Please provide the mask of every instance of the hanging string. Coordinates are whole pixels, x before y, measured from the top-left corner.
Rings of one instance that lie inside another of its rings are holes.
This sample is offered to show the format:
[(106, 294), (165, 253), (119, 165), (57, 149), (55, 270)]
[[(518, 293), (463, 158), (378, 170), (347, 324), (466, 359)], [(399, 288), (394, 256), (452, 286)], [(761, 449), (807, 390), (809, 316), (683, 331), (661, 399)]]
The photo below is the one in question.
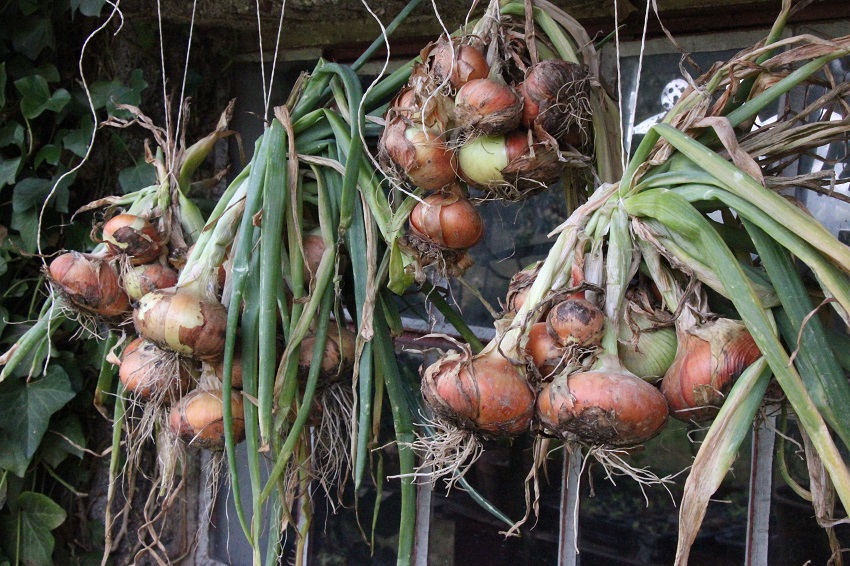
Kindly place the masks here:
[(266, 83), (265, 67), (263, 57), (263, 46), (259, 0), (255, 0), (256, 13), (257, 17), (257, 27), (259, 40), (260, 62), (261, 74), (263, 93), (263, 99), (264, 101), (268, 99), (268, 93)]
[[(275, 72), (282, 32), (282, 27), (285, 9), (286, 1), (283, 0), (281, 8), (274, 53), (273, 58), (269, 84), (269, 89), (264, 102), (264, 116), (268, 116), (271, 97), (273, 89)], [(262, 42), (260, 46), (262, 60)], [(265, 85), (265, 77), (263, 80)]]
[(168, 101), (166, 79), (166, 77), (163, 31), (161, 9), (161, 4), (160, 0), (157, 0), (157, 12), (159, 39), (161, 65), (162, 81), (163, 99), (165, 107), (165, 120), (166, 142), (169, 147), (171, 146), (170, 112), (168, 110)]
[[(618, 108), (620, 119), (620, 123), (622, 123), (623, 109), (623, 93), (622, 78), (621, 59), (619, 29), (619, 13), (618, 6), (619, 2), (616, 0), (614, 2), (614, 12), (615, 22), (614, 24), (615, 38), (617, 79), (618, 101)], [(620, 145), (621, 166), (624, 171), (627, 165), (624, 141), (624, 137), (621, 126)]]
[[(193, 0), (189, 34), (183, 73), (179, 102), (178, 114), (174, 133), (181, 132), (181, 126), (183, 106), (190, 56), (193, 34), (196, 11), (197, 0)], [(176, 166), (177, 146), (176, 139), (175, 142), (171, 147), (172, 155), (171, 160), (172, 166)], [(161, 30), (159, 35), (162, 35)], [(178, 172), (171, 172), (175, 174)]]
[(632, 101), (627, 129), (623, 137), (627, 137), (625, 151), (627, 156), (630, 152), (631, 145), (633, 134), (632, 134), (636, 116), (638, 98), (642, 73), (642, 69), (644, 57), (646, 37), (648, 26), (648, 20), (650, 12), (650, 1), (646, 5), (645, 17), (642, 31), (640, 51), (639, 56), (637, 73)]

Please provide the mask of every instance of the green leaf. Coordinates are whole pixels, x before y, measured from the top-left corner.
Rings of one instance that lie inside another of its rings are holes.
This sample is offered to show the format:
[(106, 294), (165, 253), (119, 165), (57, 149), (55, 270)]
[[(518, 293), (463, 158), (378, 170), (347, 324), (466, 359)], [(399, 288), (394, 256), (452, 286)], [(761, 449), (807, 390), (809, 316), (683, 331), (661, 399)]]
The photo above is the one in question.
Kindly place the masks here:
[(1, 128), (0, 129), (0, 148), (6, 147), (12, 145), (22, 149), (25, 141), (24, 129), (18, 122), (11, 121)]
[(41, 443), (40, 456), (49, 465), (54, 468), (60, 465), (70, 454), (82, 458), (84, 453), (82, 449), (86, 444), (86, 440), (80, 420), (78, 416), (71, 414), (59, 420), (52, 425)]
[(57, 68), (54, 64), (49, 63), (45, 63), (36, 68), (35, 69), (33, 74), (41, 76), (49, 83), (54, 83), (59, 82), (61, 78), (59, 72)]
[(18, 500), (16, 510), (11, 516), (3, 517), (0, 521), (0, 533), (4, 549), (7, 554), (20, 557), (20, 562), (28, 566), (49, 566), (53, 564), (52, 556), (55, 542), (51, 531), (63, 524), (67, 516), (64, 510), (46, 495), (34, 492), (23, 492)]
[(22, 157), (18, 157), (11, 159), (4, 159), (0, 158), (0, 188), (6, 185), (11, 185), (15, 183), (19, 166), (21, 162)]
[(0, 384), (0, 431), (5, 441), (6, 449), (0, 452), (0, 468), (7, 469), (19, 476), (23, 476), (47, 429), (52, 415), (67, 404), (75, 395), (67, 375), (61, 367), (52, 364), (48, 369), (46, 375), (40, 379), (28, 382), (24, 380), (7, 380)]
[(59, 175), (54, 179), (47, 179), (35, 177), (29, 177), (22, 180), (15, 185), (12, 202), (14, 211), (22, 211), (32, 208), (40, 208), (52, 191), (51, 202), (52, 206), (59, 212), (68, 213), (68, 188), (73, 181), (74, 175), (64, 178), (54, 191), (54, 184), (58, 181)]
[(156, 170), (153, 165), (145, 162), (140, 162), (139, 164), (123, 169), (119, 174), (118, 181), (123, 193), (127, 194), (152, 185), (156, 183)]
[(93, 123), (91, 117), (85, 116), (80, 121), (80, 127), (76, 129), (68, 131), (62, 138), (62, 144), (65, 149), (80, 157), (84, 157), (88, 150), (93, 130)]
[(59, 146), (52, 144), (48, 144), (41, 147), (34, 157), (33, 168), (36, 169), (42, 164), (46, 162), (47, 163), (54, 166), (58, 164), (61, 153), (61, 149)]
[(12, 38), (14, 49), (27, 57), (31, 60), (36, 60), (44, 48), (55, 48), (55, 39), (51, 21), (49, 18), (42, 17), (38, 15), (34, 15), (16, 23)]
[(57, 113), (61, 111), (71, 99), (70, 93), (64, 88), (58, 89), (51, 94), (47, 81), (42, 75), (32, 75), (17, 80), (14, 84), (23, 97), (20, 104), (21, 110), (25, 118), (32, 120), (42, 114), (46, 109)]
[[(0, 305), (0, 336), (2, 336), (3, 332), (7, 326), (9, 318), (9, 314), (8, 310), (4, 307)], [(5, 271), (5, 265), (6, 267), (5, 261), (0, 258), (0, 261), (2, 261), (3, 271)], [(0, 505), (0, 508), (2, 508), (2, 505)]]
[(21, 249), (26, 252), (31, 254), (36, 252), (37, 247), (36, 242), (38, 231), (38, 218), (39, 212), (34, 208), (30, 208), (23, 211), (12, 211), (11, 228), (20, 234), (21, 245)]
[(73, 11), (79, 11), (82, 15), (90, 17), (96, 17), (100, 16), (105, 0), (71, 0), (70, 5)]
[(98, 81), (92, 84), (90, 91), (95, 109), (106, 108), (110, 116), (116, 116), (129, 118), (133, 117), (128, 112), (116, 109), (115, 103), (119, 103), (137, 106), (141, 103), (141, 91), (147, 87), (147, 83), (142, 78), (141, 71), (137, 69), (131, 74), (129, 87), (117, 80), (111, 81)]

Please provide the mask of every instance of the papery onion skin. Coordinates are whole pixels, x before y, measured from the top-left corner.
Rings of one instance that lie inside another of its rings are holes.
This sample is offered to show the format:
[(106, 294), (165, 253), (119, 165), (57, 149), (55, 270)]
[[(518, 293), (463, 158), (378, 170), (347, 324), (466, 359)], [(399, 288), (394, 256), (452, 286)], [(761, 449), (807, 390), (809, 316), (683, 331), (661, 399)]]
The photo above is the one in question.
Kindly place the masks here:
[(118, 317), (130, 311), (129, 297), (121, 287), (117, 271), (107, 262), (97, 258), (89, 258), (77, 252), (69, 252), (53, 258), (48, 269), (51, 280), (58, 286), (62, 295), (74, 305), (86, 311), (106, 317)]
[(468, 199), (458, 194), (450, 193), (437, 193), (427, 197), (417, 204), (411, 213), (409, 220), (411, 229), (416, 236), (440, 247), (458, 250), (468, 249), (480, 242), (484, 235), (484, 223), (480, 214)]
[(438, 84), (448, 79), (453, 89), (461, 87), (469, 81), (486, 78), (489, 73), (489, 67), (483, 53), (479, 48), (465, 44), (451, 43), (441, 38), (430, 52), (433, 57), (431, 68), (433, 77)]
[(499, 437), (511, 437), (528, 430), (534, 410), (534, 395), (528, 383), (517, 368), (501, 355), (493, 353), (470, 358), (450, 354), (428, 367), (423, 373), (422, 390), (425, 400), (438, 416), (465, 429)]
[[(577, 64), (562, 60), (544, 60), (530, 68), (523, 83), (517, 88), (523, 98), (523, 112), (522, 123), (524, 127), (531, 128), (536, 125), (555, 138), (560, 138), (589, 119), (589, 84), (587, 73)], [(579, 142), (571, 137), (568, 143), (576, 146)]]
[[(172, 431), (183, 441), (193, 446), (197, 446), (213, 451), (219, 451), (224, 449), (225, 439), (225, 430), (223, 416), (222, 392), (218, 390), (197, 389), (184, 397), (172, 407), (169, 418), (169, 424)], [(241, 442), (245, 437), (244, 411), (242, 396), (239, 392), (231, 392), (232, 425), (235, 442)]]
[(455, 99), (455, 120), (459, 128), (463, 130), (471, 130), (482, 135), (493, 135), (504, 134), (516, 129), (519, 125), (522, 115), (522, 100), (516, 91), (511, 86), (489, 78), (470, 80), (459, 89)]
[(438, 190), (456, 179), (456, 160), (455, 151), (447, 146), (441, 135), (430, 130), (415, 126), (409, 126), (403, 119), (395, 119), (388, 124), (381, 139), (381, 153), (389, 158), (409, 179), (416, 186), (429, 190)]
[(526, 353), (531, 357), (532, 362), (540, 373), (543, 380), (551, 380), (556, 371), (563, 368), (563, 359), (567, 350), (556, 341), (551, 335), (548, 330), (545, 322), (539, 322), (532, 325), (529, 330), (528, 341), (525, 348)]
[[(243, 376), (241, 358), (242, 355), (240, 342), (237, 341), (231, 368), (231, 387), (235, 389), (242, 389), (243, 385)], [(224, 372), (224, 359), (222, 353), (222, 358), (214, 361), (211, 364), (213, 373), (219, 380), (223, 380)]]
[(657, 388), (632, 374), (602, 371), (587, 371), (566, 376), (562, 375), (543, 387), (538, 396), (535, 414), (545, 428), (568, 440), (579, 440), (589, 444), (617, 447), (632, 446), (646, 441), (658, 434), (666, 425), (668, 420), (667, 402)]
[(163, 249), (160, 237), (156, 230), (148, 221), (141, 217), (129, 214), (118, 214), (103, 225), (103, 238), (113, 253), (126, 255), (134, 265), (139, 265), (154, 262), (161, 254)]
[(564, 346), (575, 345), (581, 347), (590, 347), (600, 344), (604, 332), (605, 318), (602, 312), (596, 305), (582, 298), (570, 298), (555, 305), (547, 316), (546, 322), (549, 332)]
[(699, 327), (678, 332), (679, 343), (675, 359), (662, 380), (661, 390), (667, 400), (671, 413), (675, 418), (688, 422), (702, 422), (714, 418), (729, 391), (743, 371), (760, 357), (761, 353), (751, 335), (740, 321), (720, 318)]
[(119, 378), (124, 387), (138, 398), (143, 399), (156, 398), (163, 394), (176, 398), (189, 390), (194, 376), (191, 367), (184, 361), (176, 359), (173, 364), (169, 363), (165, 359), (169, 354), (143, 338), (137, 338), (125, 348), (119, 368)]
[(202, 299), (190, 292), (174, 289), (155, 291), (143, 296), (133, 314), (135, 326), (138, 333), (161, 347), (203, 360), (214, 360), (223, 356), (226, 332), (227, 312), (221, 303)]
[[(328, 384), (338, 381), (352, 370), (355, 362), (355, 353), (356, 337), (355, 333), (345, 327), (339, 327), (333, 322), (328, 329), (324, 355), (322, 359), (319, 377), (319, 383)], [(302, 340), (300, 351), (298, 375), (302, 382), (306, 382), (310, 370), (316, 339), (315, 335), (309, 335)]]
[(639, 377), (648, 381), (655, 381), (662, 378), (674, 361), (677, 348), (677, 339), (675, 330), (671, 327), (657, 328), (652, 328), (650, 323), (644, 319), (638, 319), (637, 324), (639, 334), (635, 343), (635, 333), (626, 322), (621, 322), (619, 330), (618, 347), (619, 357), (625, 368)]
[(178, 279), (178, 275), (176, 271), (165, 265), (155, 263), (135, 266), (131, 269), (123, 273), (122, 278), (124, 288), (129, 297), (135, 300), (139, 300), (143, 296), (148, 293), (156, 290), (172, 287), (177, 284)]

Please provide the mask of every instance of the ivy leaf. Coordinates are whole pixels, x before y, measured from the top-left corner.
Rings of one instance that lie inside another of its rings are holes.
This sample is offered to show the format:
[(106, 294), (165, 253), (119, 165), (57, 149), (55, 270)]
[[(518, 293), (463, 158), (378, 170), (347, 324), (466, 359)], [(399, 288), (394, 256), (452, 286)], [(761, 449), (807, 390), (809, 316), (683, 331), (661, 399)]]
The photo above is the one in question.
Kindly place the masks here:
[(39, 452), (40, 458), (47, 462), (54, 469), (60, 465), (70, 454), (82, 459), (83, 451), (80, 447), (86, 446), (86, 440), (80, 420), (78, 416), (70, 414), (51, 425), (49, 431), (42, 440)]
[(0, 129), (0, 148), (6, 147), (12, 145), (22, 149), (25, 141), (23, 128), (18, 122), (11, 121)]
[(73, 181), (74, 176), (65, 177), (53, 191), (54, 185), (59, 179), (58, 175), (53, 179), (47, 179), (35, 177), (28, 177), (18, 182), (15, 186), (12, 201), (14, 212), (24, 211), (31, 208), (40, 208), (52, 190), (51, 205), (59, 212), (68, 213), (68, 188)]
[(5, 449), (0, 452), (0, 468), (7, 469), (20, 477), (24, 475), (32, 457), (35, 453), (49, 424), (50, 418), (54, 413), (66, 405), (75, 395), (67, 375), (60, 366), (50, 365), (45, 376), (40, 379), (28, 382), (24, 380), (7, 380), (0, 384), (0, 433), (4, 439)]
[(140, 162), (139, 164), (124, 169), (119, 173), (118, 180), (120, 186), (124, 194), (128, 194), (132, 192), (152, 185), (156, 183), (156, 170), (153, 165), (145, 162)]
[(38, 15), (32, 15), (15, 24), (12, 40), (15, 51), (20, 52), (32, 61), (36, 60), (44, 48), (55, 48), (55, 38), (50, 18), (42, 17)]
[(141, 102), (141, 92), (148, 86), (143, 77), (141, 69), (135, 69), (131, 74), (128, 87), (117, 80), (111, 81), (100, 81), (93, 83), (90, 89), (93, 103), (96, 109), (106, 108), (109, 115), (125, 118), (132, 118), (129, 112), (117, 109), (116, 103), (128, 104), (135, 106), (139, 106)]
[(59, 82), (61, 78), (59, 72), (57, 68), (54, 64), (49, 63), (45, 63), (36, 68), (33, 74), (41, 76), (49, 83)]
[(80, 120), (80, 127), (76, 129), (68, 131), (62, 138), (62, 143), (65, 149), (80, 157), (84, 157), (88, 149), (93, 129), (93, 123), (91, 118), (87, 116)]
[(33, 164), (33, 168), (37, 169), (42, 163), (46, 162), (51, 165), (57, 165), (61, 154), (61, 149), (58, 145), (51, 144), (43, 145), (36, 154)]
[[(8, 323), (9, 315), (8, 310), (0, 305), (0, 335), (1, 337), (4, 330)], [(2, 258), (0, 258), (0, 262), (1, 260), (5, 272), (5, 260)], [(2, 508), (2, 505), (0, 505), (0, 508)]]
[(38, 231), (38, 220), (39, 212), (34, 207), (23, 211), (13, 211), (11, 222), (11, 228), (20, 234), (20, 246), (22, 250), (30, 254), (35, 253), (37, 248), (36, 242)]
[(17, 157), (10, 159), (4, 159), (0, 158), (0, 188), (6, 185), (11, 185), (15, 183), (17, 175), (17, 172), (21, 162), (21, 157)]
[(71, 0), (70, 5), (73, 10), (78, 10), (82, 15), (90, 17), (96, 17), (100, 16), (102, 8), (105, 3), (105, 0)]
[(16, 508), (10, 516), (4, 516), (0, 522), (0, 533), (5, 554), (19, 557), (21, 563), (30, 566), (51, 566), (53, 562), (52, 557), (55, 541), (51, 531), (59, 527), (66, 519), (67, 515), (61, 507), (46, 495), (34, 492), (22, 492), (18, 500)]

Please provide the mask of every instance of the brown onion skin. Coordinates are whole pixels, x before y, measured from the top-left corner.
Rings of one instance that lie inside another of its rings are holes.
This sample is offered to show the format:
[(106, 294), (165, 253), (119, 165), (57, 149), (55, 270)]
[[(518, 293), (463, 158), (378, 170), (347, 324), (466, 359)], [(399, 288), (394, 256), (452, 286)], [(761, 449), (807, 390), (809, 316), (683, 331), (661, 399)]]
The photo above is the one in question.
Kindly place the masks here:
[(482, 79), (487, 77), (489, 73), (489, 67), (483, 52), (478, 48), (470, 45), (454, 43), (454, 45), (444, 40), (440, 40), (431, 52), (433, 57), (432, 74), (437, 83), (443, 83), (447, 78), (454, 89), (460, 88), (470, 80)]
[(118, 214), (103, 225), (103, 237), (112, 252), (116, 254), (123, 254), (130, 258), (134, 266), (153, 262), (161, 255), (163, 249), (160, 237), (156, 230), (148, 221), (141, 217), (129, 214)]
[(530, 68), (523, 83), (517, 88), (523, 99), (523, 108), (522, 125), (527, 128), (538, 125), (546, 132), (555, 137), (559, 137), (585, 116), (574, 116), (585, 109), (579, 101), (582, 97), (587, 98), (589, 86), (587, 75), (578, 64), (562, 60), (544, 60)]
[[(235, 389), (242, 389), (243, 385), (243, 377), (241, 359), (241, 343), (237, 341), (233, 358), (231, 373), (231, 387)], [(224, 366), (223, 351), (222, 353), (222, 358), (214, 361), (211, 364), (213, 372), (218, 379), (222, 381), (224, 374)]]
[(522, 100), (513, 87), (495, 80), (486, 78), (469, 81), (458, 90), (455, 101), (455, 116), (458, 126), (462, 129), (472, 129), (483, 135), (496, 135), (510, 132), (519, 126), (522, 115)]
[(660, 432), (668, 422), (668, 410), (666, 401), (657, 388), (632, 374), (601, 371), (588, 371), (565, 376), (559, 376), (540, 391), (536, 406), (536, 415), (545, 428), (567, 439), (576, 438), (590, 444), (619, 447), (636, 445), (648, 440)]
[(549, 332), (562, 346), (575, 345), (582, 347), (587, 347), (598, 345), (601, 341), (604, 331), (605, 318), (601, 310), (593, 304), (584, 299), (576, 297), (561, 302), (554, 306), (547, 316), (546, 322)]
[[(339, 327), (332, 322), (328, 329), (324, 355), (322, 359), (319, 381), (324, 384), (335, 382), (352, 370), (354, 365), (356, 337), (355, 333), (345, 327)], [(315, 335), (309, 335), (302, 340), (299, 361), (299, 376), (302, 381), (306, 382), (312, 362), (316, 339)]]
[(177, 272), (173, 269), (165, 265), (157, 263), (136, 266), (131, 270), (124, 273), (123, 278), (124, 288), (128, 295), (134, 300), (138, 300), (147, 293), (160, 289), (172, 287), (177, 284), (178, 278)]
[(525, 349), (526, 353), (531, 357), (532, 362), (540, 373), (543, 380), (551, 380), (557, 370), (562, 368), (562, 362), (566, 349), (555, 340), (548, 331), (547, 326), (545, 322), (539, 322), (532, 325), (529, 330), (528, 339)]
[(138, 333), (163, 348), (206, 361), (218, 359), (223, 355), (226, 334), (227, 312), (221, 303), (202, 299), (190, 292), (170, 289), (156, 291), (146, 294), (140, 301), (133, 314), (134, 323)]
[(48, 269), (50, 277), (60, 288), (62, 293), (71, 303), (84, 310), (106, 317), (116, 317), (127, 313), (130, 309), (129, 298), (121, 286), (117, 271), (107, 262), (99, 259), (91, 259), (77, 252), (70, 252), (61, 255), (52, 260)]
[(470, 360), (446, 359), (437, 362), (424, 371), (422, 385), (423, 396), (437, 415), (463, 428), (499, 437), (515, 436), (528, 430), (534, 410), (534, 395), (528, 383), (512, 363), (500, 355), (493, 353), (474, 357)]
[[(679, 420), (701, 422), (714, 418), (728, 393), (741, 373), (762, 355), (755, 342), (742, 323), (727, 319), (718, 319), (706, 324), (702, 330), (678, 332), (679, 343), (675, 359), (662, 380), (661, 390), (667, 400), (672, 415)], [(713, 330), (705, 326), (713, 327), (716, 332), (713, 338), (709, 335)]]
[[(193, 377), (193, 373), (188, 365), (180, 361), (177, 362), (178, 371), (175, 373), (169, 371), (173, 368), (160, 368), (163, 364), (163, 351), (152, 343), (142, 338), (137, 338), (126, 347), (122, 355), (122, 361), (119, 367), (119, 379), (126, 389), (133, 392), (135, 396), (141, 399), (148, 399), (152, 397), (157, 397), (163, 392), (173, 397), (177, 397), (189, 390)], [(162, 370), (171, 372), (166, 374)]]
[(404, 172), (413, 184), (427, 190), (434, 190), (442, 188), (455, 180), (457, 167), (455, 151), (447, 146), (441, 135), (420, 126), (409, 126), (403, 119), (397, 119), (390, 122), (385, 129), (381, 142), (381, 151), (397, 166)]
[[(169, 424), (172, 431), (182, 440), (188, 444), (213, 451), (223, 450), (225, 445), (225, 434), (223, 416), (222, 392), (218, 390), (197, 389), (184, 397), (172, 407), (169, 418)], [(231, 398), (233, 435), (236, 443), (241, 442), (245, 437), (244, 412), (242, 396), (239, 392), (231, 392)]]
[(484, 235), (484, 223), (480, 214), (468, 199), (460, 195), (452, 193), (438, 193), (426, 197), (423, 202), (419, 202), (411, 213), (409, 220), (412, 231), (419, 237), (436, 245), (444, 248), (461, 250), (470, 248), (480, 242)]

